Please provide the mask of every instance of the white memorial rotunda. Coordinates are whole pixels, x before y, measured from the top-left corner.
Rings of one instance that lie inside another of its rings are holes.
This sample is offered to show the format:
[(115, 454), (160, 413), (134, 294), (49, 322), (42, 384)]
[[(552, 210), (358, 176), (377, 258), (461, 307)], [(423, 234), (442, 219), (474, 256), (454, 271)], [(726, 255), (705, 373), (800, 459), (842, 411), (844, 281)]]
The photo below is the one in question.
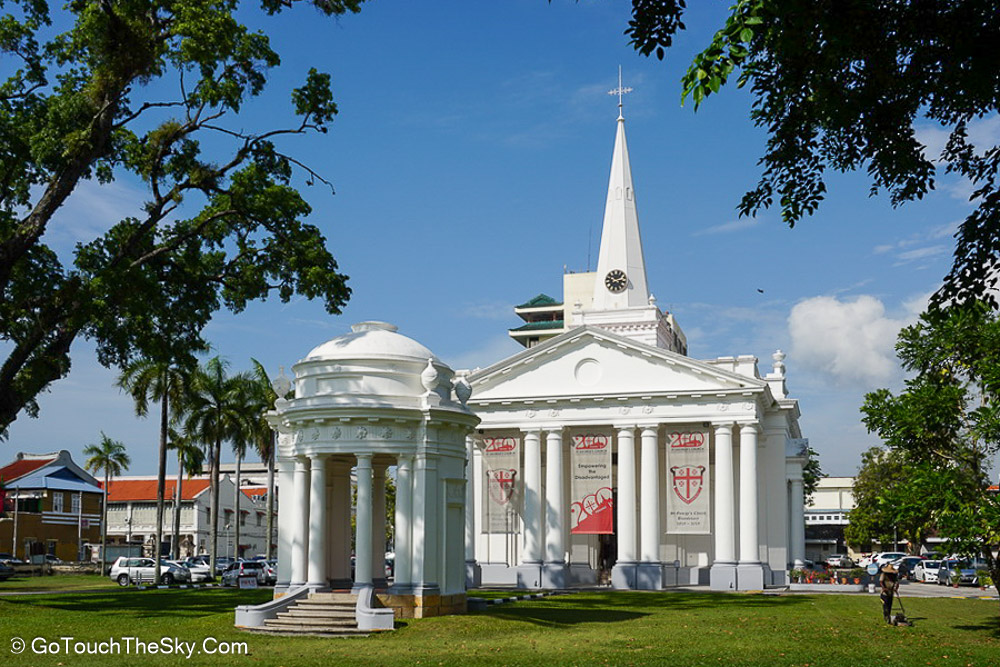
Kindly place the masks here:
[[(386, 468), (396, 466), (395, 545), (394, 584), (378, 597), (400, 617), (465, 612), (465, 556), (466, 438), (480, 420), (465, 406), (471, 392), (468, 383), (419, 343), (398, 333), (395, 326), (380, 322), (367, 322), (352, 326), (352, 332), (319, 345), (295, 365), (295, 398), (277, 400), (269, 419), (279, 433), (277, 460), (279, 485), (284, 495), (279, 532), (277, 597), (307, 588), (314, 590), (384, 588)], [(351, 469), (355, 469), (357, 487), (354, 578), (352, 582)]]
[(674, 585), (709, 584), (715, 590), (754, 590), (785, 583), (788, 566), (804, 557), (802, 466), (806, 461), (797, 401), (787, 395), (783, 353), (775, 352), (773, 370), (762, 377), (754, 355), (698, 360), (687, 357), (687, 340), (671, 313), (660, 310), (648, 288), (623, 118), (619, 114), (596, 273), (565, 273), (563, 303), (541, 294), (515, 310), (528, 323), (510, 333), (528, 349), (468, 376), (475, 393), (468, 404), (483, 421), (467, 444), (471, 461), (467, 555), (470, 585), (505, 584), (528, 588), (560, 588), (603, 581), (622, 589), (660, 589)]

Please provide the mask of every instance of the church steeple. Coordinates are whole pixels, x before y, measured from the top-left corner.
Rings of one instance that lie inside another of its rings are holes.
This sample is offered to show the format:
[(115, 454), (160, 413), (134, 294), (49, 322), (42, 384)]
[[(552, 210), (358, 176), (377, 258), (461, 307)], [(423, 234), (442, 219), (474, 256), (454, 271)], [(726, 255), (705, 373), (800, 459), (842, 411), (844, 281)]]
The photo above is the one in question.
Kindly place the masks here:
[(649, 294), (637, 214), (635, 189), (632, 180), (622, 112), (621, 95), (631, 90), (622, 87), (619, 72), (619, 88), (608, 93), (619, 95), (619, 114), (606, 203), (594, 291), (593, 309), (597, 311), (630, 308), (647, 307), (649, 303)]

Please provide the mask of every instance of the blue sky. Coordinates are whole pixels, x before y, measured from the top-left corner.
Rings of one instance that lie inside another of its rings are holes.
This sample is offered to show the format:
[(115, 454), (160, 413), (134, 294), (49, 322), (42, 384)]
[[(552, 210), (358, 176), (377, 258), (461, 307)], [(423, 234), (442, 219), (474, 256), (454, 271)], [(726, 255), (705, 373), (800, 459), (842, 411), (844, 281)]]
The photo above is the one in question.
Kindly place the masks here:
[[(770, 211), (753, 220), (738, 220), (735, 209), (742, 193), (755, 184), (765, 135), (748, 121), (749, 96), (731, 87), (697, 111), (680, 105), (680, 76), (723, 19), (728, 2), (691, 3), (684, 31), (663, 62), (636, 55), (624, 35), (630, 3), (624, 1), (512, 0), (501, 2), (378, 0), (357, 14), (330, 21), (306, 6), (272, 20), (250, 11), (245, 20), (268, 29), (283, 59), (265, 96), (248, 107), (238, 125), (252, 128), (288, 119), (288, 92), (311, 66), (330, 73), (340, 111), (328, 134), (290, 140), (284, 148), (334, 182), (336, 195), (320, 187), (306, 188), (314, 223), (323, 230), (355, 293), (342, 316), (328, 316), (320, 305), (302, 300), (256, 304), (240, 315), (219, 314), (207, 332), (217, 351), (242, 371), (255, 356), (273, 372), (289, 367), (315, 346), (367, 319), (390, 320), (456, 368), (488, 365), (520, 349), (505, 333), (518, 323), (511, 307), (543, 292), (559, 298), (563, 270), (594, 268), (617, 114), (617, 99), (608, 95), (621, 64), (626, 85), (625, 118), (649, 283), (661, 306), (673, 312), (688, 336), (691, 357), (756, 354), (766, 374), (775, 348), (787, 351), (788, 387), (801, 402), (803, 430), (830, 474), (853, 475), (863, 450), (875, 442), (860, 423), (858, 409), (866, 390), (901, 384), (892, 349), (899, 327), (912, 321), (950, 266), (954, 227), (968, 212), (967, 185), (942, 174), (938, 189), (922, 201), (893, 210), (884, 197), (869, 198), (864, 175), (830, 175), (828, 199), (817, 214), (790, 230)], [(89, 343), (75, 344), (73, 372), (42, 398), (40, 419), (20, 418), (13, 426), (5, 452), (69, 450), (76, 457), (103, 432), (126, 443), (133, 459), (132, 474), (155, 474), (156, 419), (136, 420), (130, 401), (112, 386), (116, 373), (98, 367)], [(85, 185), (77, 191), (52, 227), (51, 242), (64, 248), (137, 209), (144, 194), (133, 181), (120, 180), (109, 186)], [(941, 129), (919, 126), (920, 136), (935, 152), (943, 142)], [(977, 125), (974, 132), (996, 139), (1000, 126), (994, 117)]]

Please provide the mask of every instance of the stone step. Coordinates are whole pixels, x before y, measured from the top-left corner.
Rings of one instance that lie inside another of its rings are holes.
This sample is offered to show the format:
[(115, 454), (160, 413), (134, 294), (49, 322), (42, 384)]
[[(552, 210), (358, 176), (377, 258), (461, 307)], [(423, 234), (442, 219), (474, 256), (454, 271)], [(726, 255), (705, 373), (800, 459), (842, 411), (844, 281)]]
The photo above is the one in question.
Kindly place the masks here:
[(341, 627), (349, 629), (357, 629), (357, 623), (352, 619), (315, 618), (305, 617), (299, 617), (295, 618), (283, 617), (277, 617), (279, 618), (267, 619), (266, 624), (284, 627), (311, 626), (318, 626)]
[(319, 609), (299, 608), (293, 607), (285, 611), (278, 613), (278, 617), (288, 616), (293, 617), (323, 618), (352, 619), (356, 618), (354, 610), (341, 609), (333, 610)]
[(355, 601), (341, 601), (321, 599), (314, 599), (310, 598), (308, 599), (298, 600), (295, 604), (299, 605), (332, 607), (353, 608), (355, 607), (356, 603)]
[(351, 625), (357, 624), (353, 614), (349, 616), (346, 614), (335, 615), (329, 614), (299, 614), (284, 611), (279, 613), (275, 618), (285, 621), (300, 621), (304, 623), (347, 623)]
[(307, 601), (314, 601), (335, 602), (353, 605), (356, 604), (357, 596), (350, 593), (328, 592), (314, 592), (309, 594)]

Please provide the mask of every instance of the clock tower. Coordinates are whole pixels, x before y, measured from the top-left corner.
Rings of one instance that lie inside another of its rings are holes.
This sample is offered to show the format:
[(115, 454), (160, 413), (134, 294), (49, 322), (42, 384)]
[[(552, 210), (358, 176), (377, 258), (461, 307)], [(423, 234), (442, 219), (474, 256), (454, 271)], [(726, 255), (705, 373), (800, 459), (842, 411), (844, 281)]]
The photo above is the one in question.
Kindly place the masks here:
[(575, 303), (567, 303), (568, 326), (585, 324), (597, 326), (653, 346), (687, 354), (686, 338), (671, 314), (662, 312), (649, 292), (636, 205), (636, 192), (633, 184), (622, 109), (621, 96), (632, 89), (623, 88), (619, 77), (619, 87), (609, 93), (619, 95), (619, 113), (604, 214), (601, 240), (596, 273), (591, 274), (593, 282), (592, 298)]

